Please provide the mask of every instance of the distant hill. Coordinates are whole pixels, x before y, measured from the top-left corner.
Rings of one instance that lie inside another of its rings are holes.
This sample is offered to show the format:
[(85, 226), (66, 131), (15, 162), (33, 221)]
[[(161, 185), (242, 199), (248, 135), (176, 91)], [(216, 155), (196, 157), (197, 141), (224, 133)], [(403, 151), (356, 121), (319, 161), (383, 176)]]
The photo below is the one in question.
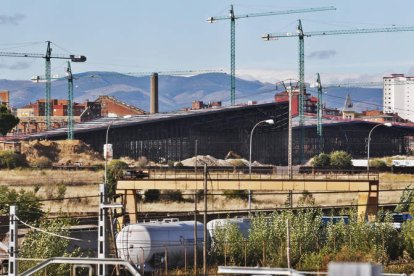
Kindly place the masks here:
[[(229, 84), (229, 75), (222, 73), (207, 73), (189, 77), (179, 76), (159, 76), (159, 91), (160, 111), (169, 111), (191, 106), (192, 101), (196, 100), (209, 101), (222, 101), (224, 105), (228, 104), (230, 99)], [(100, 95), (111, 95), (123, 101), (136, 106), (145, 110), (149, 110), (150, 80), (149, 76), (136, 77), (113, 72), (87, 72), (74, 75), (74, 95), (75, 101), (94, 100)], [(382, 88), (336, 88), (328, 91), (324, 96), (324, 102), (330, 107), (342, 108), (347, 93), (351, 93), (351, 97), (357, 110), (374, 109), (382, 104)], [(45, 84), (28, 81), (4, 80), (0, 81), (0, 89), (9, 90), (11, 95), (11, 105), (17, 107), (23, 106), (40, 98), (44, 98)], [(269, 102), (274, 101), (275, 85), (261, 82), (236, 79), (236, 103), (246, 103), (250, 100), (255, 100), (259, 102)], [(67, 81), (63, 79), (52, 81), (52, 98), (67, 98)], [(312, 89), (308, 89), (312, 94), (317, 93)]]

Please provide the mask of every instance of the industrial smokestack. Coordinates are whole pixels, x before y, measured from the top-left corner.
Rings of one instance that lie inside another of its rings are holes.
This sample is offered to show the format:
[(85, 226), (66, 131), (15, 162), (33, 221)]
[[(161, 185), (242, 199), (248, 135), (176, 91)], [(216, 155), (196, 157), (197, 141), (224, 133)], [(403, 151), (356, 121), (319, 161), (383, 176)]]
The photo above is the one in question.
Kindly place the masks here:
[(150, 98), (150, 114), (153, 114), (158, 113), (158, 75), (157, 73), (153, 73), (151, 77), (151, 84), (150, 91), (151, 89)]

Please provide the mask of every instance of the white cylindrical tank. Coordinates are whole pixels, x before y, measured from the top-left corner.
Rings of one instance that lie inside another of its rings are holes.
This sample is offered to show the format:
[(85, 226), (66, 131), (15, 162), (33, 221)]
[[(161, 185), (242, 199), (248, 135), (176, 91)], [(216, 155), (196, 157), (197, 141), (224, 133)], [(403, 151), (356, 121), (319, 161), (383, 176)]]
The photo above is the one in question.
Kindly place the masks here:
[[(116, 238), (116, 243), (119, 257), (136, 264), (138, 267), (148, 269), (164, 263), (165, 253), (167, 249), (167, 258), (169, 266), (183, 266), (185, 261), (185, 254), (187, 257), (187, 263), (191, 263), (193, 259), (194, 247), (194, 221), (180, 221), (178, 222), (157, 222), (133, 224), (125, 227), (119, 232)], [(203, 224), (197, 221), (197, 248), (201, 251), (203, 240)]]
[(214, 233), (216, 229), (222, 228), (229, 224), (235, 224), (240, 232), (244, 238), (248, 238), (249, 232), (251, 228), (251, 220), (248, 218), (229, 218), (227, 219), (214, 219), (208, 222), (206, 227), (208, 231), (211, 238), (214, 239)]

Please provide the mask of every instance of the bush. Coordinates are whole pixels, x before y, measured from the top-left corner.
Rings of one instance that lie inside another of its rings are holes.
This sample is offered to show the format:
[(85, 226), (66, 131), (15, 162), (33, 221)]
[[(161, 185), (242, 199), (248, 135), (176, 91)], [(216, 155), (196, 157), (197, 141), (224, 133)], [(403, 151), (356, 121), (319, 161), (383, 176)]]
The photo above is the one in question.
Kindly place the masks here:
[(320, 168), (327, 167), (330, 165), (330, 156), (328, 154), (324, 153), (320, 153), (319, 155), (315, 156), (312, 162), (312, 166)]
[(348, 168), (352, 167), (352, 163), (351, 159), (352, 159), (351, 155), (347, 153), (344, 151), (335, 151), (330, 154), (330, 163), (331, 167), (336, 168), (345, 169), (343, 168)]
[(247, 200), (248, 198), (248, 191), (244, 190), (225, 190), (223, 193), (226, 198), (231, 199), (238, 199)]
[(46, 156), (42, 156), (38, 158), (37, 158), (31, 162), (30, 161), (30, 165), (39, 168), (46, 168), (51, 166), (52, 165), (52, 161), (47, 157)]
[(18, 167), (22, 167), (26, 165), (25, 159), (23, 155), (17, 154), (11, 151), (0, 151), (0, 168), (4, 168), (11, 169)]
[(116, 192), (116, 188), (117, 180), (123, 177), (123, 169), (129, 168), (128, 167), (128, 166), (125, 162), (118, 160), (112, 160), (109, 164), (107, 170), (108, 168), (107, 175), (107, 195), (109, 199), (113, 198)]
[(373, 159), (375, 160), (370, 160), (369, 163), (370, 168), (375, 168), (382, 169), (387, 167), (387, 163), (383, 160), (379, 159)]
[(65, 184), (63, 183), (59, 183), (57, 186), (57, 196), (55, 196), (59, 199), (64, 198), (66, 193), (67, 188)]
[(179, 190), (165, 190), (162, 195), (162, 199), (166, 201), (173, 201), (180, 202), (184, 200), (182, 194), (183, 193)]
[(149, 189), (151, 190), (146, 190), (144, 194), (144, 198), (145, 202), (155, 202), (160, 200), (160, 192), (161, 191), (157, 190)]

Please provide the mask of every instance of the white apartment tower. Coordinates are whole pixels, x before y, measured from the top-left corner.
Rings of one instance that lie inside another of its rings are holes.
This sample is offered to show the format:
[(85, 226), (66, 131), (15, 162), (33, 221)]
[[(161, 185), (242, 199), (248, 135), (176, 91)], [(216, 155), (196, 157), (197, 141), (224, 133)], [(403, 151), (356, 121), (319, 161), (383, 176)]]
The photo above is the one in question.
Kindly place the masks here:
[(392, 74), (391, 77), (383, 77), (383, 109), (384, 113), (397, 113), (401, 118), (409, 120), (414, 122), (414, 77), (405, 77), (404, 74)]

